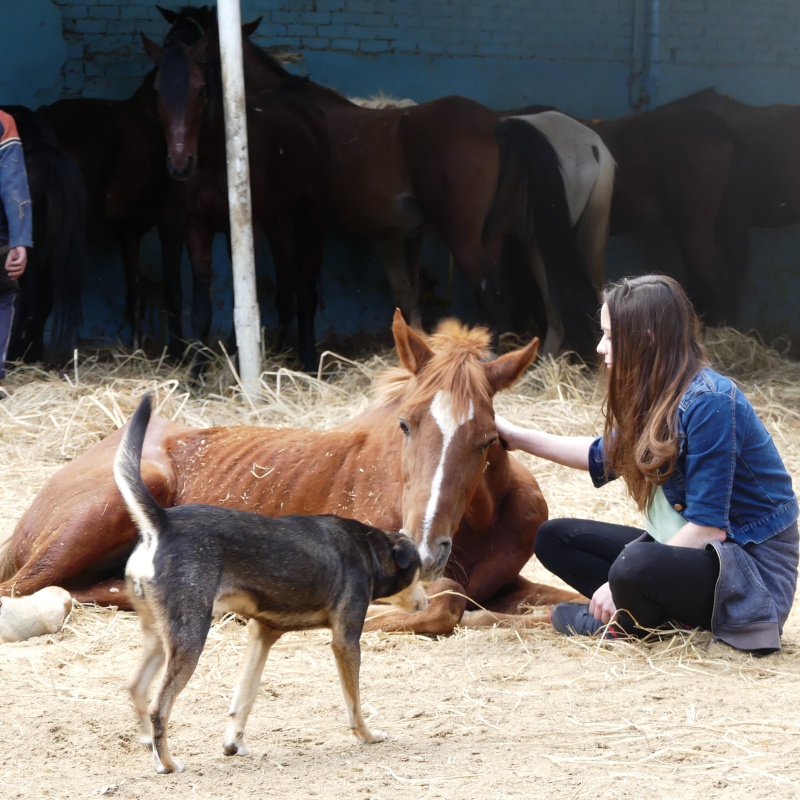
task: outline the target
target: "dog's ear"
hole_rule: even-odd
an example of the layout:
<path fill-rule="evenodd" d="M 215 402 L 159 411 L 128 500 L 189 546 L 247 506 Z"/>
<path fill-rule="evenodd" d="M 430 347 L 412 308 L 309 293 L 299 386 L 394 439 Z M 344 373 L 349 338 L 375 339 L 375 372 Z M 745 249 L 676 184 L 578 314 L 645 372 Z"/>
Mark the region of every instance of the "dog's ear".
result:
<path fill-rule="evenodd" d="M 406 570 L 413 563 L 415 559 L 420 559 L 416 545 L 413 540 L 404 536 L 396 540 L 392 549 L 394 559 L 396 563 L 401 570 Z"/>

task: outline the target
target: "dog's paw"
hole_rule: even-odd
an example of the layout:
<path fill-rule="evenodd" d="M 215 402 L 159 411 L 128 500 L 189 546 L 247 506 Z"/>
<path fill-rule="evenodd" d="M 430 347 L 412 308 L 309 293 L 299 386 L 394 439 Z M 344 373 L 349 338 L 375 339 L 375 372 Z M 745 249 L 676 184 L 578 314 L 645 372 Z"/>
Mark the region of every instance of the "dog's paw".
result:
<path fill-rule="evenodd" d="M 249 751 L 242 738 L 240 736 L 237 740 L 231 741 L 225 741 L 223 744 L 223 750 L 225 755 L 230 756 L 245 756 L 249 755 Z"/>
<path fill-rule="evenodd" d="M 356 734 L 363 744 L 372 744 L 385 741 L 390 737 L 384 732 L 377 729 L 366 729 L 363 734 L 356 733 Z"/>
<path fill-rule="evenodd" d="M 183 763 L 177 760 L 173 759 L 170 764 L 158 763 L 157 762 L 156 769 L 157 774 L 164 774 L 181 773 L 185 771 L 185 767 Z"/>

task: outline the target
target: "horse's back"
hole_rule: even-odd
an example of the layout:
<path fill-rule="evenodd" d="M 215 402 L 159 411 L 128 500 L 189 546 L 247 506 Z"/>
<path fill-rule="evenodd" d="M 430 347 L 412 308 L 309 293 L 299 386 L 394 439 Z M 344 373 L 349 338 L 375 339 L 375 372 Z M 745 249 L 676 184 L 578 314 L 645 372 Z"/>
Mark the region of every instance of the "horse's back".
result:
<path fill-rule="evenodd" d="M 178 481 L 174 504 L 202 503 L 242 509 L 270 516 L 331 513 L 353 518 L 385 529 L 400 528 L 400 511 L 401 479 L 397 465 L 397 455 L 390 453 L 388 440 L 357 428 L 337 430 L 279 429 L 245 426 L 232 426 L 179 432 L 163 440 Z"/>
<path fill-rule="evenodd" d="M 59 558 L 80 561 L 83 552 L 82 543 L 90 539 L 91 559 L 97 559 L 97 541 L 106 539 L 100 549 L 115 550 L 117 546 L 132 545 L 136 533 L 113 477 L 113 460 L 125 429 L 121 428 L 99 442 L 73 461 L 61 468 L 48 479 L 16 526 L 10 541 L 10 549 L 14 565 L 19 569 L 42 547 L 56 546 Z M 162 506 L 172 505 L 176 487 L 176 477 L 163 443 L 166 433 L 185 429 L 180 426 L 154 416 L 147 433 L 142 458 L 142 475 L 151 492 Z"/>

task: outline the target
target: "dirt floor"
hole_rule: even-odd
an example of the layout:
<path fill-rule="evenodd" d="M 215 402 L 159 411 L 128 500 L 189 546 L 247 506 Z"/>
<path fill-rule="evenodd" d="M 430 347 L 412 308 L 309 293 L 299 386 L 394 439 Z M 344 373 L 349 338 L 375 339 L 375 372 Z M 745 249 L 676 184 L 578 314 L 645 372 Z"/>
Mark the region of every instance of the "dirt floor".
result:
<path fill-rule="evenodd" d="M 132 614 L 85 606 L 76 608 L 62 632 L 23 643 L 0 645 L 0 798 L 88 798 L 240 800 L 265 797 L 383 800 L 525 798 L 692 798 L 738 800 L 798 796 L 800 784 L 800 605 L 789 619 L 781 653 L 759 658 L 734 651 L 703 633 L 675 633 L 647 643 L 610 642 L 561 637 L 544 628 L 461 630 L 439 640 L 402 634 L 366 634 L 363 638 L 362 696 L 369 723 L 390 734 L 386 743 L 363 746 L 349 733 L 327 632 L 287 635 L 273 648 L 248 728 L 249 757 L 225 757 L 221 751 L 227 707 L 244 646 L 244 628 L 234 617 L 216 623 L 197 671 L 175 705 L 170 738 L 173 754 L 187 765 L 184 774 L 156 776 L 149 751 L 141 745 L 125 683 L 140 652 L 139 624 Z M 621 493 L 594 491 L 588 481 L 578 484 L 564 470 L 530 460 L 555 515 L 583 514 L 626 519 L 632 514 Z M 597 405 L 560 384 L 543 391 L 535 374 L 517 393 L 497 402 L 498 409 L 521 422 L 537 422 L 527 398 L 537 393 L 550 418 L 585 429 L 596 416 Z M 15 432 L 16 446 L 2 442 L 16 454 L 0 489 L 4 505 L 0 535 L 8 532 L 45 477 L 27 472 L 24 433 Z M 789 418 L 798 417 L 787 391 L 758 378 L 744 387 L 759 401 L 797 482 L 798 439 L 785 417 L 765 412 L 785 405 Z M 22 380 L 0 414 L 0 435 L 16 420 L 34 425 L 36 388 Z M 86 445 L 83 435 L 59 425 L 44 446 L 57 453 L 46 469 L 54 469 Z M 99 413 L 98 436 L 115 427 L 107 406 Z M 533 562 L 525 573 L 536 580 L 552 580 Z M 778 370 L 795 387 L 797 365 Z M 195 413 L 188 404 L 184 419 Z"/>

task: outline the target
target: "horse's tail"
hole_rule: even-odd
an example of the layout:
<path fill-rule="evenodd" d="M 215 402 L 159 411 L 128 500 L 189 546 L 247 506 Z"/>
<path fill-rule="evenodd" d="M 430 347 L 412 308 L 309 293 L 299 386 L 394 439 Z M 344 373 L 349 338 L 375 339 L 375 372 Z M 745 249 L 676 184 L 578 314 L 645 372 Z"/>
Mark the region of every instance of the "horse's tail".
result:
<path fill-rule="evenodd" d="M 31 125 L 26 139 L 21 132 L 35 210 L 34 217 L 34 249 L 32 254 L 40 268 L 49 270 L 49 275 L 39 275 L 39 281 L 49 283 L 52 287 L 53 320 L 51 326 L 51 341 L 55 347 L 74 346 L 82 323 L 82 282 L 86 257 L 86 199 L 84 183 L 79 168 L 57 143 L 55 136 L 44 122 L 37 118 Z"/>
<path fill-rule="evenodd" d="M 495 133 L 500 152 L 500 170 L 497 196 L 507 203 L 508 187 L 521 180 L 530 240 L 535 242 L 543 261 L 549 293 L 560 317 L 571 346 L 580 356 L 589 357 L 594 353 L 596 338 L 592 321 L 596 312 L 597 296 L 590 280 L 588 267 L 572 223 L 559 158 L 548 138 L 531 124 L 516 118 L 503 118 L 496 124 Z"/>
<path fill-rule="evenodd" d="M 597 139 L 590 145 L 597 162 L 597 176 L 583 213 L 579 219 L 577 231 L 581 249 L 587 259 L 592 283 L 595 289 L 599 291 L 605 282 L 605 265 L 606 251 L 609 233 L 609 223 L 616 168 L 616 164 L 612 155 L 598 134 Z"/>
<path fill-rule="evenodd" d="M 151 414 L 152 395 L 148 392 L 142 399 L 129 423 L 114 460 L 113 471 L 115 480 L 123 499 L 146 547 L 154 545 L 159 532 L 163 527 L 167 513 L 158 504 L 148 489 L 141 476 L 141 458 L 146 432 Z"/>
<path fill-rule="evenodd" d="M 721 262 L 730 273 L 722 277 L 727 284 L 724 301 L 726 314 L 729 322 L 735 321 L 739 311 L 740 299 L 739 293 L 744 281 L 750 257 L 750 228 L 752 224 L 750 187 L 752 183 L 752 156 L 744 144 L 729 125 L 720 119 L 719 123 L 724 126 L 732 147 L 731 160 L 726 184 L 715 225 L 715 233 L 719 249 Z"/>

